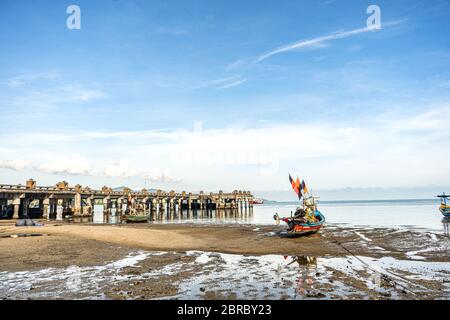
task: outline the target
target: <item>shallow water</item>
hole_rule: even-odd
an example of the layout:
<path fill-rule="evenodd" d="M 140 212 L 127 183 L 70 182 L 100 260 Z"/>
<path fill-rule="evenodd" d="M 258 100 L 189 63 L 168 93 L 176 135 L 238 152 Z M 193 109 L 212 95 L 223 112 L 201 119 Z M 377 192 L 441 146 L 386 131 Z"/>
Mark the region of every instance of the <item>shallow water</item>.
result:
<path fill-rule="evenodd" d="M 319 209 L 326 217 L 328 223 L 343 225 L 351 227 L 362 227 L 360 226 L 418 229 L 424 229 L 436 231 L 444 233 L 444 228 L 450 221 L 445 219 L 438 210 L 439 200 L 407 200 L 391 201 L 359 201 L 337 202 L 327 202 L 319 203 Z M 265 224 L 271 222 L 271 217 L 275 211 L 282 215 L 289 216 L 291 211 L 295 210 L 295 204 L 289 203 L 265 205 L 260 207 L 254 208 L 255 216 L 255 221 Z"/>
<path fill-rule="evenodd" d="M 449 230 L 450 219 L 444 219 L 438 210 L 439 200 L 390 200 L 388 201 L 358 201 L 320 202 L 318 207 L 326 217 L 328 224 L 344 225 L 350 227 L 378 227 L 401 228 L 430 231 L 448 234 Z M 236 223 L 270 225 L 274 223 L 273 216 L 277 211 L 280 216 L 290 216 L 291 211 L 295 211 L 297 203 L 270 203 L 272 204 L 256 205 L 252 209 L 239 211 L 226 210 L 216 211 L 185 211 L 176 214 L 161 216 L 148 223 L 205 223 L 213 224 Z M 78 219 L 73 221 L 80 222 L 107 223 L 121 223 L 120 218 L 115 215 L 104 216 L 102 206 L 95 206 L 93 218 Z"/>

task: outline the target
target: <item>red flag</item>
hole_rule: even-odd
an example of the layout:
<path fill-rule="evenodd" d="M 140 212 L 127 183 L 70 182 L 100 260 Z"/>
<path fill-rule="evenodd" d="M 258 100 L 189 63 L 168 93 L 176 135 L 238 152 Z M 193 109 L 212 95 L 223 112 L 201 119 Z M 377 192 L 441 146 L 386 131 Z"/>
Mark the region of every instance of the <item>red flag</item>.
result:
<path fill-rule="evenodd" d="M 289 179 L 293 189 L 296 193 L 299 198 L 299 200 L 300 200 L 302 196 L 299 188 L 300 184 L 297 183 L 298 180 L 299 181 L 297 177 L 297 181 L 295 181 L 294 181 L 290 175 L 289 173 Z"/>

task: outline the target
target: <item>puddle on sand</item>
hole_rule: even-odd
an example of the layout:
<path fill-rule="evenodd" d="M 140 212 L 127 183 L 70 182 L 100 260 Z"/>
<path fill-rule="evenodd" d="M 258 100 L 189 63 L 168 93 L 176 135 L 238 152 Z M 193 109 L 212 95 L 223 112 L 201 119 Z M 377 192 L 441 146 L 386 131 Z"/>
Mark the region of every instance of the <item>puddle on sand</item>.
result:
<path fill-rule="evenodd" d="M 253 299 L 365 299 L 382 298 L 395 299 L 450 298 L 450 263 L 400 260 L 389 257 L 378 259 L 360 256 L 336 257 L 286 256 L 274 255 L 250 256 L 194 251 L 185 253 L 165 252 L 135 252 L 122 259 L 101 266 L 85 267 L 50 268 L 32 272 L 0 272 L 0 298 L 21 299 L 40 299 L 44 298 L 57 299 L 108 299 L 106 292 L 118 287 L 127 293 L 123 298 L 142 298 L 142 292 L 134 294 L 133 282 L 140 281 L 164 285 L 169 283 L 178 287 L 178 293 L 163 298 L 180 299 L 218 299 L 222 298 Z M 152 268 L 139 268 L 148 258 L 156 262 L 164 259 L 169 262 Z M 149 299 L 155 298 L 151 293 L 143 297 Z M 134 267 L 136 272 L 124 272 Z"/>
<path fill-rule="evenodd" d="M 188 254 L 197 256 L 196 263 L 217 265 L 208 272 L 202 272 L 181 282 L 179 286 L 180 292 L 174 297 L 193 299 L 207 297 L 209 292 L 215 292 L 209 297 L 216 298 L 261 299 L 314 299 L 321 298 L 330 299 L 337 298 L 341 299 L 354 298 L 362 299 L 373 298 L 406 298 L 413 299 L 419 297 L 423 294 L 432 294 L 434 298 L 450 298 L 450 286 L 448 282 L 450 273 L 450 264 L 430 262 L 397 260 L 389 257 L 380 259 L 375 259 L 367 257 L 319 258 L 307 256 L 288 257 L 276 255 L 250 256 L 197 252 L 189 252 Z M 428 281 L 439 285 L 424 286 L 416 283 L 416 280 Z"/>
<path fill-rule="evenodd" d="M 23 299 L 74 299 L 89 298 L 93 299 L 98 298 L 102 299 L 102 288 L 104 288 L 113 282 L 127 280 L 125 276 L 120 274 L 121 269 L 134 266 L 151 255 L 153 253 L 137 252 L 129 255 L 122 259 L 100 266 L 86 267 L 70 266 L 66 268 L 48 268 L 36 271 L 0 272 L 0 298 Z"/>

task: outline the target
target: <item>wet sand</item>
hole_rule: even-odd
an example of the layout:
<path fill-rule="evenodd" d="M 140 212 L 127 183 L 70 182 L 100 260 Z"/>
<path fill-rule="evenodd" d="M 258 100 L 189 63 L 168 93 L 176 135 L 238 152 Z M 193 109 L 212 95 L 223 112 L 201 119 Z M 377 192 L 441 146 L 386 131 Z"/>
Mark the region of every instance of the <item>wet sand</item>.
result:
<path fill-rule="evenodd" d="M 0 221 L 0 279 L 4 280 L 0 286 L 1 298 L 127 299 L 181 298 L 204 299 L 228 298 L 295 299 L 303 298 L 358 299 L 422 299 L 449 298 L 450 260 L 449 239 L 439 234 L 379 228 L 346 228 L 330 225 L 316 235 L 300 238 L 285 238 L 283 226 L 170 224 L 162 225 L 134 224 L 114 225 L 73 224 L 58 222 L 46 222 L 44 227 L 15 227 L 12 221 Z M 75 269 L 75 286 L 66 287 Z M 21 281 L 25 274 L 26 281 Z"/>

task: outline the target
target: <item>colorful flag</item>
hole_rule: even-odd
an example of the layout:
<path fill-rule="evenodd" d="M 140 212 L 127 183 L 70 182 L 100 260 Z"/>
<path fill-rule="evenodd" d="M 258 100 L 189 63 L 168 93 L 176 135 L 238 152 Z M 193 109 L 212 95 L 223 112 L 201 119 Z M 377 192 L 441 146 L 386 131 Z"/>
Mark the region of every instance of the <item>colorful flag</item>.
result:
<path fill-rule="evenodd" d="M 291 177 L 289 173 L 289 178 L 291 185 L 293 189 L 296 193 L 299 199 L 300 200 L 302 196 L 301 192 L 300 191 L 300 187 L 299 189 L 300 184 L 296 182 L 299 181 L 297 177 L 297 181 L 294 181 L 292 177 Z"/>
<path fill-rule="evenodd" d="M 289 173 L 289 180 L 293 188 L 294 188 L 294 182 L 291 176 L 290 175 Z"/>
<path fill-rule="evenodd" d="M 304 193 L 309 194 L 309 192 L 304 181 L 305 180 L 302 180 L 301 185 L 301 189 Z"/>

